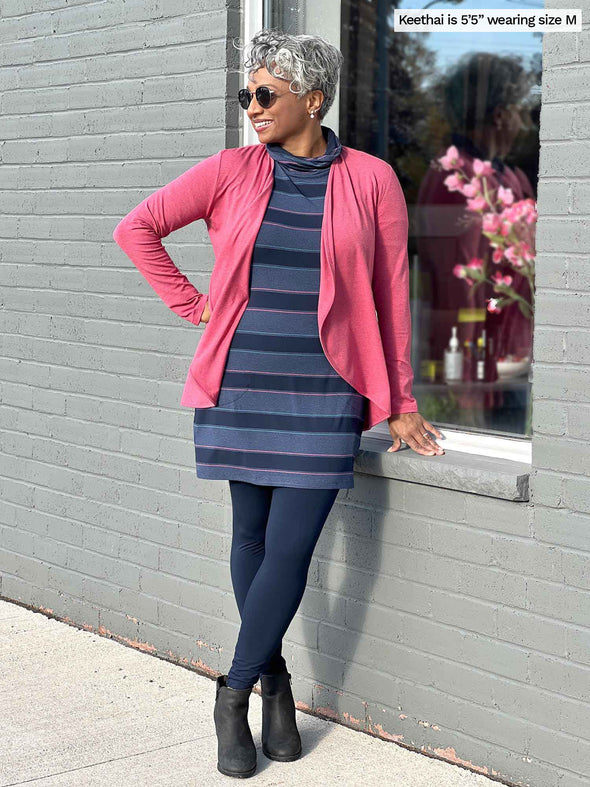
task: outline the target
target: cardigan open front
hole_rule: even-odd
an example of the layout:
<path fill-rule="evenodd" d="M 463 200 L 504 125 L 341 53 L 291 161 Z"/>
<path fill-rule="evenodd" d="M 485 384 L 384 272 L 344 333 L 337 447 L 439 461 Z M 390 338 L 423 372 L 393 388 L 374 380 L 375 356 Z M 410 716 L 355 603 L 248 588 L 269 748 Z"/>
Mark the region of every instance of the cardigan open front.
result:
<path fill-rule="evenodd" d="M 179 404 L 188 407 L 215 407 L 233 334 L 248 303 L 250 264 L 254 245 L 272 192 L 274 161 L 262 143 L 223 150 L 197 164 L 143 200 L 117 226 L 112 236 L 168 307 L 183 318 L 198 326 L 207 301 L 211 311 L 190 366 Z M 408 233 L 407 208 L 399 180 L 389 163 L 362 151 L 345 146 L 331 165 L 326 190 L 321 235 L 318 325 L 321 345 L 331 365 L 354 389 L 369 399 L 363 430 L 367 430 L 394 413 L 417 412 L 417 402 L 412 395 L 411 328 L 407 243 Z M 199 292 L 173 262 L 160 239 L 198 219 L 205 219 L 215 256 L 208 294 Z"/>

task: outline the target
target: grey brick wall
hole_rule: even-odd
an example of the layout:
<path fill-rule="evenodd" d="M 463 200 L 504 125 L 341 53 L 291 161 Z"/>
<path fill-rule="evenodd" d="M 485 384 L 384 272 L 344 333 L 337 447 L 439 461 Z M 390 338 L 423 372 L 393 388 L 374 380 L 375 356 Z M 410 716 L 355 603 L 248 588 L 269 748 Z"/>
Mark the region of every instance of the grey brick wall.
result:
<path fill-rule="evenodd" d="M 232 517 L 227 484 L 195 478 L 191 412 L 177 403 L 199 331 L 167 311 L 112 240 L 113 226 L 143 197 L 205 156 L 238 143 L 236 52 L 226 38 L 240 34 L 240 7 L 217 0 L 88 4 L 62 0 L 40 3 L 7 0 L 2 4 L 1 139 L 2 276 L 0 595 L 213 675 L 229 668 L 240 623 L 228 569 Z M 583 787 L 590 762 L 590 570 L 589 328 L 590 168 L 590 36 L 585 32 L 545 38 L 535 359 L 532 497 L 526 504 L 357 473 L 354 490 L 341 491 L 314 553 L 306 595 L 288 633 L 284 648 L 299 706 L 511 783 L 543 787 Z M 206 292 L 213 258 L 205 226 L 198 223 L 165 242 L 178 266 Z"/>

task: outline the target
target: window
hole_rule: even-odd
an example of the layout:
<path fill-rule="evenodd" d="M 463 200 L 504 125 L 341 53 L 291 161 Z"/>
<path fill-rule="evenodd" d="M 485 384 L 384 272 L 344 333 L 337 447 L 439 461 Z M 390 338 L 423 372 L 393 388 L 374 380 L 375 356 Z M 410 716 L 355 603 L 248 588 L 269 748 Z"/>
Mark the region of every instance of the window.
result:
<path fill-rule="evenodd" d="M 305 33 L 305 19 L 306 5 L 305 0 L 290 0 L 287 2 L 276 2 L 273 0 L 263 0 L 263 12 L 264 22 L 263 26 L 267 28 L 271 27 L 280 29 L 290 34 L 297 35 Z"/>
<path fill-rule="evenodd" d="M 414 392 L 421 413 L 448 434 L 472 438 L 471 445 L 495 444 L 522 445 L 524 460 L 531 443 L 531 369 L 534 302 L 534 208 L 538 171 L 542 35 L 537 33 L 393 33 L 394 8 L 456 7 L 456 3 L 403 1 L 399 5 L 381 0 L 330 0 L 324 3 L 266 0 L 246 4 L 261 9 L 262 23 L 297 33 L 312 32 L 326 37 L 341 49 L 344 59 L 338 98 L 324 122 L 337 132 L 342 142 L 387 160 L 396 171 L 405 194 L 410 222 L 409 247 L 413 348 Z M 514 203 L 531 208 L 528 221 L 505 215 L 504 228 L 512 218 L 511 234 L 496 247 L 484 232 L 500 232 L 497 221 L 469 209 L 467 196 L 444 183 L 454 173 L 435 163 L 453 145 L 463 160 L 463 173 L 471 177 L 476 159 L 492 162 L 485 180 L 489 193 L 506 201 L 495 209 L 508 208 L 511 193 Z M 371 431 L 389 435 L 386 422 Z M 472 0 L 461 5 L 466 8 L 480 7 Z"/>

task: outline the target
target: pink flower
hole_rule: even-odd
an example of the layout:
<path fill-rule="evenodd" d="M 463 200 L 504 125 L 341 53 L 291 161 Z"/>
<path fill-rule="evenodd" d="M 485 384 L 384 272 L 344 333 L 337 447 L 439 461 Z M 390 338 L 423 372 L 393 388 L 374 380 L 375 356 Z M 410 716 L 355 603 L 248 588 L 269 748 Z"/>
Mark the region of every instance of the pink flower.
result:
<path fill-rule="evenodd" d="M 468 268 L 474 269 L 478 267 L 476 257 L 466 266 L 459 264 L 455 265 L 453 269 L 453 274 L 457 277 L 465 280 L 467 284 L 472 285 L 475 280 L 467 276 Z"/>
<path fill-rule="evenodd" d="M 449 191 L 462 191 L 462 181 L 459 175 L 453 174 L 445 178 L 444 183 L 447 187 Z"/>
<path fill-rule="evenodd" d="M 500 203 L 506 205 L 512 204 L 514 197 L 512 190 L 510 188 L 506 188 L 499 186 L 497 194 L 497 198 Z"/>
<path fill-rule="evenodd" d="M 512 189 L 499 186 L 496 193 L 486 184 L 486 176 L 494 174 L 491 162 L 473 159 L 473 176 L 468 178 L 464 172 L 458 171 L 446 178 L 444 182 L 449 191 L 456 191 L 465 195 L 467 210 L 480 213 L 477 223 L 481 217 L 481 234 L 487 237 L 492 262 L 496 264 L 506 261 L 517 270 L 530 263 L 521 273 L 532 281 L 534 274 L 534 230 L 528 230 L 526 225 L 534 224 L 538 217 L 536 202 L 530 198 L 515 201 Z M 466 265 L 456 264 L 453 269 L 453 274 L 470 285 L 478 285 L 487 280 L 493 285 L 494 291 L 502 294 L 503 298 L 486 298 L 488 312 L 499 313 L 503 310 L 498 304 L 503 301 L 510 303 L 516 301 L 516 297 L 509 290 L 513 281 L 513 275 L 504 275 L 497 270 L 488 280 L 485 261 L 473 256 Z M 463 163 L 455 146 L 451 146 L 439 161 L 446 170 L 458 168 Z"/>
<path fill-rule="evenodd" d="M 517 249 L 515 245 L 511 245 L 506 247 L 504 251 L 504 255 L 509 262 L 516 268 L 522 267 L 522 260 L 519 254 Z"/>
<path fill-rule="evenodd" d="M 477 178 L 472 178 L 469 182 L 464 185 L 462 193 L 467 197 L 474 197 L 482 193 L 482 186 L 481 181 Z"/>
<path fill-rule="evenodd" d="M 483 232 L 485 232 L 493 234 L 497 234 L 501 222 L 499 216 L 495 213 L 491 212 L 487 212 L 482 215 L 482 226 Z"/>
<path fill-rule="evenodd" d="M 488 206 L 486 199 L 482 196 L 471 199 L 467 199 L 467 208 L 472 211 L 476 211 L 483 210 Z"/>
<path fill-rule="evenodd" d="M 438 159 L 444 170 L 451 170 L 461 166 L 464 162 L 460 157 L 456 146 L 453 145 L 449 147 L 444 155 Z"/>
<path fill-rule="evenodd" d="M 492 175 L 493 173 L 493 168 L 490 161 L 483 161 L 477 158 L 475 158 L 473 162 L 473 167 L 474 171 L 478 177 Z"/>
<path fill-rule="evenodd" d="M 519 207 L 519 203 L 514 203 L 513 205 L 504 209 L 501 213 L 502 218 L 509 222 L 513 224 L 519 220 L 521 216 L 521 212 Z"/>
<path fill-rule="evenodd" d="M 496 285 L 501 287 L 504 286 L 510 286 L 512 282 L 513 277 L 509 275 L 503 275 L 498 271 L 493 275 L 491 276 L 492 280 L 496 283 Z"/>
<path fill-rule="evenodd" d="M 507 237 L 513 229 L 514 223 L 507 219 L 501 217 L 500 232 L 500 236 Z"/>

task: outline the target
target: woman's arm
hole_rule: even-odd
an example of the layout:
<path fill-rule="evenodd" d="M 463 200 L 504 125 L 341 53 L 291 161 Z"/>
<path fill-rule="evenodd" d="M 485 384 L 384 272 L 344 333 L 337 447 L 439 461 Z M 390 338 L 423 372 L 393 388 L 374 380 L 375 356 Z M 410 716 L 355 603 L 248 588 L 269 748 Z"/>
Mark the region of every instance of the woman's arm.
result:
<path fill-rule="evenodd" d="M 217 185 L 221 162 L 222 151 L 198 163 L 175 179 L 146 198 L 118 223 L 113 234 L 114 240 L 128 256 L 151 286 L 168 307 L 181 317 L 196 325 L 200 322 L 203 311 L 208 300 L 208 295 L 198 291 L 188 279 L 176 266 L 161 243 L 161 239 L 176 230 L 198 219 L 209 219 Z"/>
<path fill-rule="evenodd" d="M 392 167 L 388 165 L 380 184 L 376 221 L 375 255 L 372 281 L 373 293 L 388 372 L 391 392 L 391 409 L 393 414 L 418 411 L 417 403 L 412 394 L 413 374 L 411 363 L 411 318 L 409 298 L 409 267 L 407 247 L 408 239 L 408 219 L 406 202 L 400 183 Z"/>

